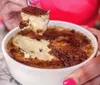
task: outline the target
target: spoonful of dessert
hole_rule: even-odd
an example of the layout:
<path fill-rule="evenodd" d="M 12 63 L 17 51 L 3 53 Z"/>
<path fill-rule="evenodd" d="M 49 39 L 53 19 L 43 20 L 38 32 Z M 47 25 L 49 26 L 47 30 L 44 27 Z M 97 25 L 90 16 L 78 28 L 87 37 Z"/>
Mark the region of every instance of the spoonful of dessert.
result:
<path fill-rule="evenodd" d="M 31 6 L 30 7 L 29 0 L 27 0 L 28 2 L 28 4 L 29 6 L 22 9 L 20 13 L 21 13 L 21 15 L 22 19 L 20 23 L 20 27 L 21 29 L 26 28 L 27 28 L 27 27 L 31 29 L 36 33 L 40 35 L 42 35 L 47 28 L 48 27 L 49 17 L 49 11 L 43 10 L 39 8 Z"/>

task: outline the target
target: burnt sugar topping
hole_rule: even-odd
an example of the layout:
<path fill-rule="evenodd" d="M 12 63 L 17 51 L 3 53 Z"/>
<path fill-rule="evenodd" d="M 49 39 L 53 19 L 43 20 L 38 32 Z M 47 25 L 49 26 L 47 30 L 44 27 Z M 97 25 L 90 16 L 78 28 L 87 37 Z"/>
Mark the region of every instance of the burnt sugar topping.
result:
<path fill-rule="evenodd" d="M 20 11 L 21 17 L 20 28 L 23 29 L 28 27 L 38 34 L 41 34 L 39 35 L 43 34 L 43 33 L 47 28 L 49 20 L 49 12 L 45 10 L 43 10 L 39 8 L 31 6 L 29 6 L 24 8 Z"/>
<path fill-rule="evenodd" d="M 50 48 L 49 54 L 53 56 L 54 58 L 51 60 L 49 61 L 48 59 L 47 61 L 41 60 L 37 58 L 24 58 L 24 55 L 17 46 L 13 45 L 13 39 L 10 40 L 7 46 L 7 49 L 10 56 L 19 62 L 30 66 L 41 68 L 61 68 L 73 66 L 78 64 L 84 61 L 88 58 L 90 57 L 93 52 L 93 47 L 91 41 L 83 34 L 79 32 L 75 32 L 77 31 L 66 29 L 68 30 L 62 29 L 64 30 L 58 30 L 57 27 L 51 27 L 53 28 L 48 28 L 44 33 L 43 35 L 38 35 L 34 32 L 31 32 L 33 31 L 29 29 L 25 29 L 19 32 L 17 35 L 21 35 L 25 37 L 28 37 L 34 40 L 35 38 L 37 42 L 41 42 L 43 40 L 49 41 L 48 48 Z M 45 50 L 42 48 L 39 49 L 40 53 L 41 53 Z"/>
<path fill-rule="evenodd" d="M 22 12 L 33 15 L 40 16 L 38 15 L 43 15 L 47 14 L 47 11 L 45 10 L 40 9 L 36 7 L 29 6 L 27 7 L 22 9 Z"/>
<path fill-rule="evenodd" d="M 24 20 L 22 21 L 21 21 L 19 26 L 20 28 L 21 29 L 28 26 L 29 20 Z"/>

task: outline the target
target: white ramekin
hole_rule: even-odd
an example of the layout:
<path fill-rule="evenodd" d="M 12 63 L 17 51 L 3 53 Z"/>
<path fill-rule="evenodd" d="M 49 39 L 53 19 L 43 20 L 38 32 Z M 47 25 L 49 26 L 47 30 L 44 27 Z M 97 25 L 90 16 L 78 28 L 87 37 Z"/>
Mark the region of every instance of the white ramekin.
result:
<path fill-rule="evenodd" d="M 77 25 L 71 23 L 60 21 L 56 21 L 52 20 L 49 22 L 49 26 L 61 26 L 67 28 L 73 29 L 82 33 L 85 35 L 91 40 L 94 47 L 94 51 L 92 55 L 85 61 L 77 65 L 71 67 L 59 69 L 43 69 L 31 67 L 20 63 L 13 59 L 9 56 L 6 50 L 6 46 L 10 38 L 15 35 L 18 31 L 20 31 L 19 27 L 16 28 L 9 32 L 5 37 L 2 43 L 2 51 L 4 55 L 6 61 L 10 71 L 13 77 L 22 84 L 25 85 L 62 85 L 63 81 L 65 78 L 66 77 L 71 73 L 77 69 L 78 69 L 91 60 L 96 54 L 98 49 L 98 45 L 97 41 L 95 37 L 92 33 L 85 29 Z"/>

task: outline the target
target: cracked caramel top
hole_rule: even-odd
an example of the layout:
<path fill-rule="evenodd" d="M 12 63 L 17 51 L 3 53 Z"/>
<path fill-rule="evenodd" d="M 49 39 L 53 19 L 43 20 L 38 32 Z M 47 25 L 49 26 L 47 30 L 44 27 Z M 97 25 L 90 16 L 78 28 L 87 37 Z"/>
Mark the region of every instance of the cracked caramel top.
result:
<path fill-rule="evenodd" d="M 91 41 L 83 34 L 79 32 L 77 32 L 74 30 L 64 29 L 60 27 L 51 27 L 49 28 L 45 31 L 43 35 L 37 35 L 36 33 L 29 29 L 26 29 L 21 31 L 16 35 L 18 35 L 24 36 L 30 38 L 34 40 L 35 39 L 39 42 L 41 42 L 41 40 L 45 40 L 49 41 L 48 48 L 51 49 L 49 52 L 50 55 L 54 57 L 53 59 L 49 61 L 50 60 L 44 61 L 46 60 L 41 60 L 37 58 L 31 58 L 33 57 L 27 58 L 24 57 L 24 53 L 20 51 L 20 48 L 19 48 L 13 44 L 13 39 L 14 37 L 8 42 L 7 49 L 10 56 L 19 62 L 33 67 L 44 68 L 63 68 L 73 66 L 78 64 L 84 61 L 90 57 L 93 52 L 93 49 Z M 41 53 L 42 51 L 43 53 L 43 49 L 39 49 Z"/>
<path fill-rule="evenodd" d="M 42 15 L 48 14 L 47 13 L 47 11 L 46 10 L 42 10 L 42 9 L 35 7 L 29 6 L 24 8 L 23 7 L 22 12 L 33 15 L 37 16 Z"/>

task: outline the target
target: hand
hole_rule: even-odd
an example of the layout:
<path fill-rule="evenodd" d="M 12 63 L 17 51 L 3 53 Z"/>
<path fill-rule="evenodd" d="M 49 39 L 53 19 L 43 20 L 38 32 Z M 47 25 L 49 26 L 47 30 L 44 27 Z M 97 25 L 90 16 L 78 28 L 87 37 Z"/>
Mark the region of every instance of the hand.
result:
<path fill-rule="evenodd" d="M 87 29 L 95 35 L 98 40 L 99 52 L 100 50 L 100 30 L 99 30 L 92 28 L 88 29 L 87 27 Z"/>
<path fill-rule="evenodd" d="M 76 71 L 69 75 L 65 81 L 64 81 L 63 85 L 100 85 L 100 55 L 96 57 L 89 62 L 85 65 Z M 99 51 L 100 49 L 100 31 L 96 29 L 87 29 L 90 31 L 97 37 L 99 46 Z"/>
<path fill-rule="evenodd" d="M 18 26 L 20 21 L 20 19 L 19 12 L 22 8 L 27 6 L 26 0 L 0 0 L 0 14 L 2 17 L 4 23 L 8 30 L 9 29 L 10 30 Z"/>

